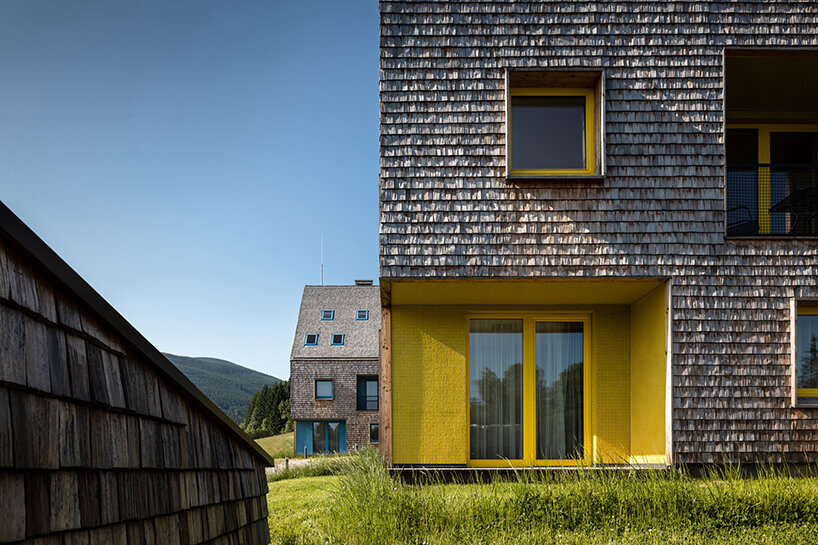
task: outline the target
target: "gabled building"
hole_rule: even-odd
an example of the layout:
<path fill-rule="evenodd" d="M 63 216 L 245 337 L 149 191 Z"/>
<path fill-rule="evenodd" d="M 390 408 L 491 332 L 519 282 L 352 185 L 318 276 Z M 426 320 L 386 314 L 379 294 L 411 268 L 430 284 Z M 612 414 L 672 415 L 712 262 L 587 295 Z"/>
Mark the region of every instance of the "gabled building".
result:
<path fill-rule="evenodd" d="M 204 543 L 269 543 L 265 467 L 273 464 L 269 456 L 256 444 L 15 215 L 0 202 L 0 499 L 0 543 L 161 543 L 185 545 Z"/>
<path fill-rule="evenodd" d="M 479 2 L 380 2 L 380 255 L 384 337 L 381 364 L 381 447 L 395 466 L 508 467 L 605 463 L 647 465 L 733 461 L 798 463 L 818 460 L 818 151 L 818 10 L 809 2 L 495 1 Z"/>
<path fill-rule="evenodd" d="M 360 280 L 351 286 L 305 286 L 291 354 L 290 390 L 291 394 L 291 416 L 295 423 L 295 454 L 342 453 L 371 444 L 377 444 L 379 440 L 378 406 L 379 402 L 378 360 L 380 319 L 379 288 L 370 281 Z"/>

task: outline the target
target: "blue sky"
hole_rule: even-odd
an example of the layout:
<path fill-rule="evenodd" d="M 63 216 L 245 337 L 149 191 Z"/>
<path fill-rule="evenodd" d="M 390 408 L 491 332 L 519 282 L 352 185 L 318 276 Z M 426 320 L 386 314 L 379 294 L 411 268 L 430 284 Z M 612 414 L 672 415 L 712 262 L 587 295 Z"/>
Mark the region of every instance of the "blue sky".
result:
<path fill-rule="evenodd" d="M 319 284 L 320 238 L 325 235 L 325 284 L 348 284 L 357 278 L 377 279 L 378 182 L 378 17 L 376 1 L 253 2 L 159 1 L 134 2 L 3 0 L 0 11 L 0 198 L 160 350 L 184 355 L 220 357 L 285 379 L 289 374 L 289 357 L 303 284 Z"/>

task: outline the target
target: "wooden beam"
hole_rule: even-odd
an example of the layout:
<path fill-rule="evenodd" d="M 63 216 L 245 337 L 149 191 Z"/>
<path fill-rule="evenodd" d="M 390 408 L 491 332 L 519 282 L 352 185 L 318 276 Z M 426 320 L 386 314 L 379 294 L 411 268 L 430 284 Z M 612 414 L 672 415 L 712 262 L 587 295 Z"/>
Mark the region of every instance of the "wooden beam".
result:
<path fill-rule="evenodd" d="M 387 460 L 388 464 L 392 465 L 392 393 L 391 370 L 391 307 L 382 307 L 381 328 L 379 334 L 380 339 L 379 362 L 380 389 L 379 404 L 379 447 L 381 452 Z"/>

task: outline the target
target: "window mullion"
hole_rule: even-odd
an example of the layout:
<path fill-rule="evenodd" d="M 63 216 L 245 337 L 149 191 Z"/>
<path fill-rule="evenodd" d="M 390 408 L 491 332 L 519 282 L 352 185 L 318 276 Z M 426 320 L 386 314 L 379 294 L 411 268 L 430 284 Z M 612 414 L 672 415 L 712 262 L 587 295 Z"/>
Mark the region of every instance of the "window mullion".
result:
<path fill-rule="evenodd" d="M 533 317 L 526 317 L 523 321 L 523 440 L 523 457 L 526 462 L 532 465 L 536 459 L 536 377 L 535 352 L 535 321 Z"/>

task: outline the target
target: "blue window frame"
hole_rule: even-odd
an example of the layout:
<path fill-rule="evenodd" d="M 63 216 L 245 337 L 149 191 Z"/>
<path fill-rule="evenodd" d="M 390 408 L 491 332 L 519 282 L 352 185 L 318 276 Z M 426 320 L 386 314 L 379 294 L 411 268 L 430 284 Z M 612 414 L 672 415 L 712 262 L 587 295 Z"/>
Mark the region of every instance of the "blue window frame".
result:
<path fill-rule="evenodd" d="M 305 337 L 304 346 L 316 346 L 318 342 L 318 334 L 306 334 Z"/>
<path fill-rule="evenodd" d="M 368 321 L 369 319 L 369 311 L 364 309 L 358 309 L 356 312 L 356 321 Z"/>
<path fill-rule="evenodd" d="M 345 336 L 344 334 L 340 334 L 334 333 L 336 334 L 332 334 L 331 342 L 331 346 L 343 346 L 344 344 Z"/>
<path fill-rule="evenodd" d="M 366 410 L 377 411 L 379 403 L 378 399 L 379 391 L 377 375 L 359 375 L 357 378 L 357 410 L 362 411 Z"/>
<path fill-rule="evenodd" d="M 330 321 L 334 320 L 334 315 L 335 311 L 330 309 L 323 309 L 322 312 L 321 317 L 321 321 Z"/>
<path fill-rule="evenodd" d="M 333 379 L 315 379 L 315 399 L 333 399 Z"/>

